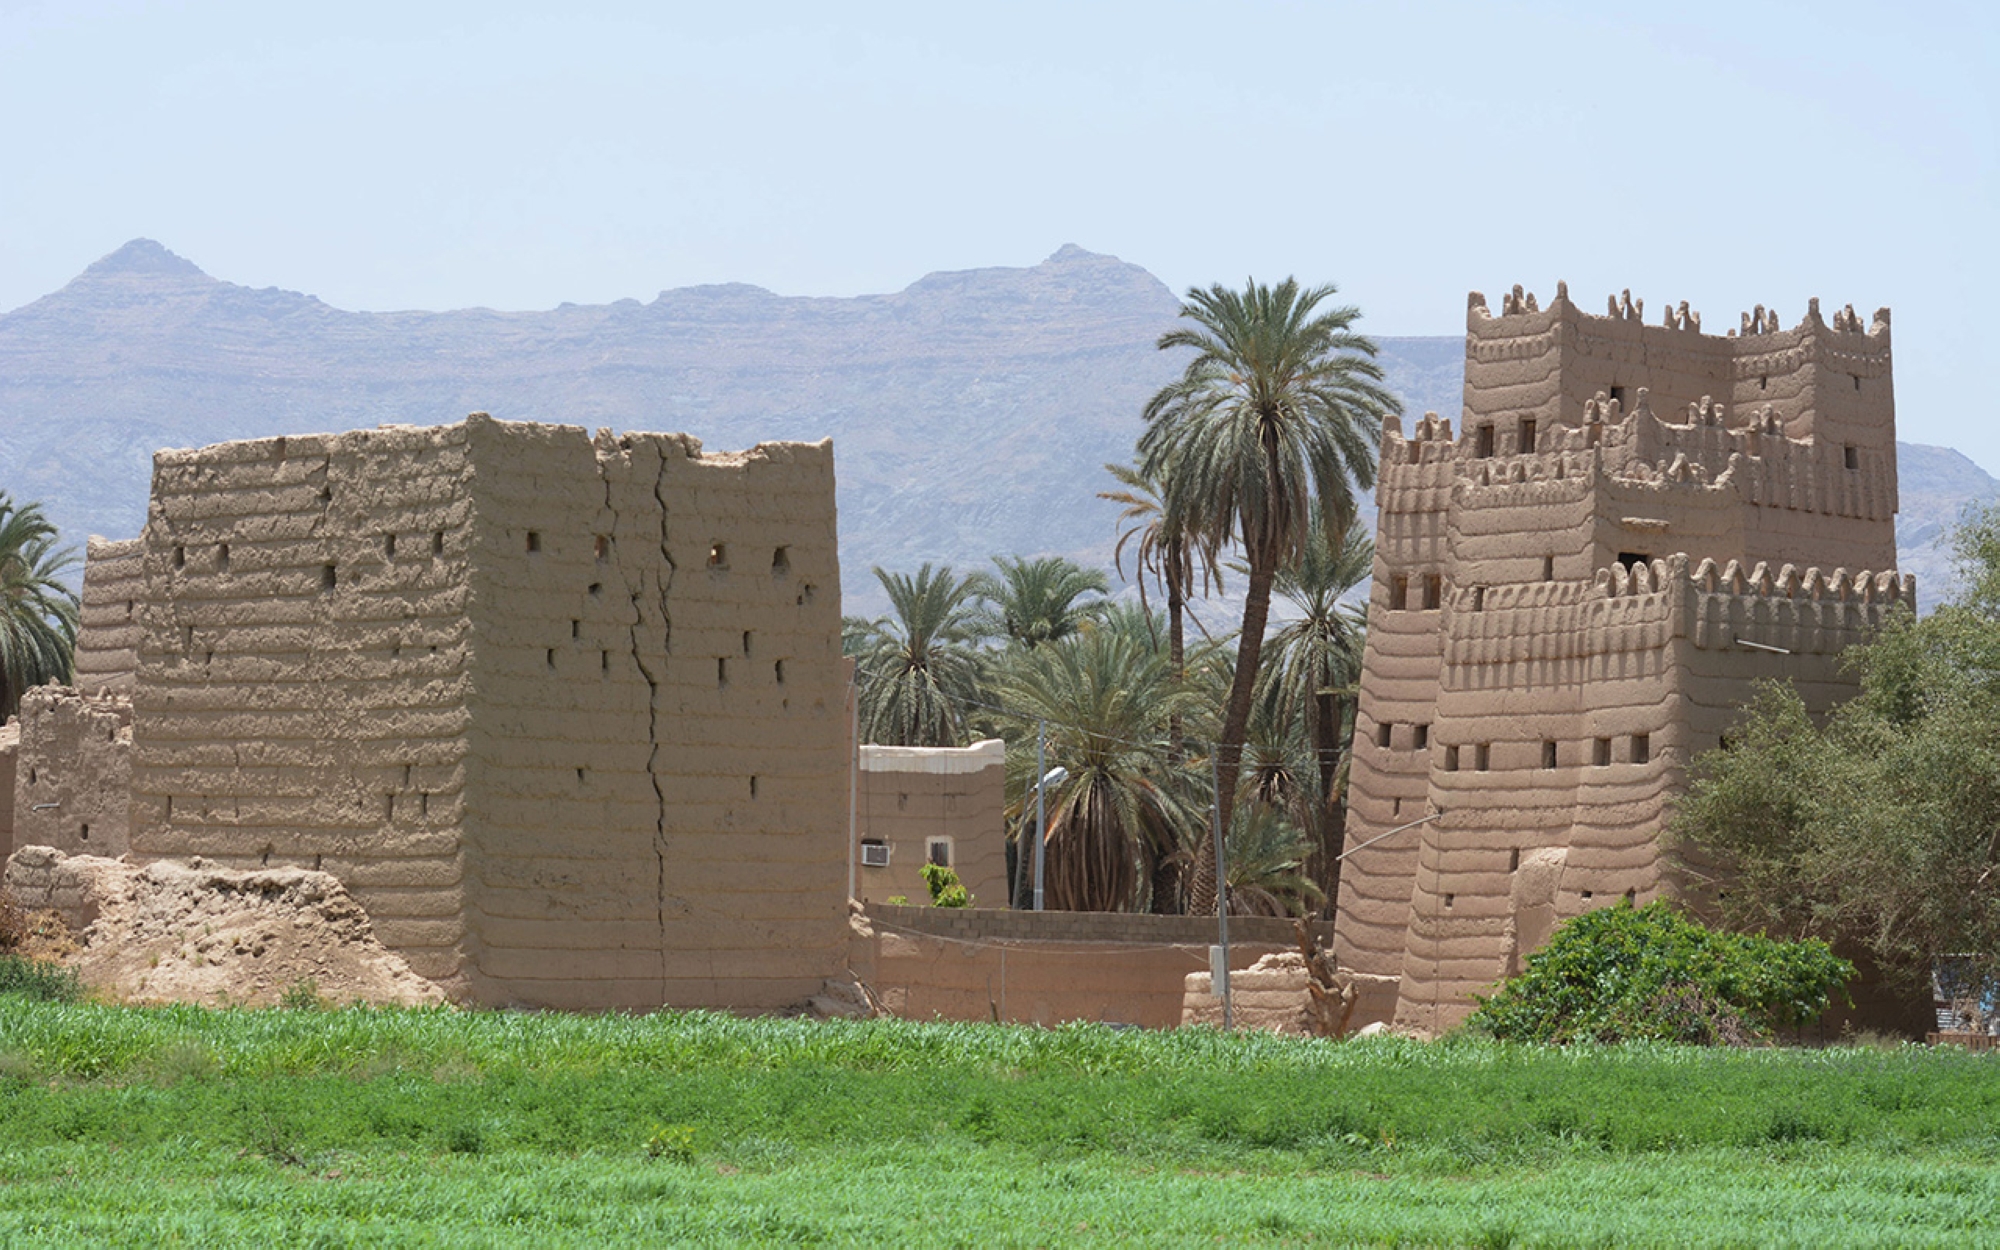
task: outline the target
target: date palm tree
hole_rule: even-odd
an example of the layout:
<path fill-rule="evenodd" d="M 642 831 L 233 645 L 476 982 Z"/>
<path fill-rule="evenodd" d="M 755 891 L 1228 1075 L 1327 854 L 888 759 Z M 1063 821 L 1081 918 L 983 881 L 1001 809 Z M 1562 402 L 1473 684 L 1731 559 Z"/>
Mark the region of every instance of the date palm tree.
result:
<path fill-rule="evenodd" d="M 1358 682 L 1366 627 L 1365 607 L 1346 601 L 1346 596 L 1371 576 L 1375 548 L 1363 524 L 1354 523 L 1334 542 L 1323 525 L 1316 525 L 1297 558 L 1280 568 L 1273 589 L 1300 614 L 1273 634 L 1266 644 L 1269 656 L 1260 674 L 1259 706 L 1273 705 L 1274 714 L 1302 719 L 1316 770 L 1315 801 L 1303 805 L 1303 825 L 1315 844 L 1307 868 L 1327 900 L 1337 899 L 1340 868 L 1338 857 L 1344 814 L 1337 785 L 1346 751 L 1355 688 Z"/>
<path fill-rule="evenodd" d="M 1063 557 L 994 557 L 1000 575 L 976 573 L 969 580 L 981 602 L 981 626 L 988 634 L 1029 648 L 1068 637 L 1099 611 L 1110 586 L 1102 571 L 1086 569 Z"/>
<path fill-rule="evenodd" d="M 75 548 L 57 548 L 58 533 L 35 502 L 18 506 L 5 494 L 0 492 L 0 719 L 16 714 L 22 692 L 37 685 L 71 682 L 79 615 L 78 595 L 60 580 L 79 564 Z"/>
<path fill-rule="evenodd" d="M 934 570 L 925 562 L 914 576 L 873 568 L 891 602 L 891 616 L 870 620 L 849 617 L 843 621 L 843 652 L 856 660 L 859 731 L 862 741 L 896 746 L 960 746 L 969 738 L 968 717 L 979 701 L 984 665 L 978 647 L 982 637 L 972 578 L 959 579 L 948 565 Z"/>
<path fill-rule="evenodd" d="M 1068 776 L 1047 791 L 1046 887 L 1049 907 L 1062 910 L 1124 910 L 1145 905 L 1158 861 L 1179 855 L 1203 819 L 1186 802 L 1188 789 L 1169 762 L 1165 734 L 1166 718 L 1185 709 L 1193 697 L 1177 682 L 1160 651 L 1131 629 L 1094 626 L 1066 639 L 1021 653 L 995 680 L 996 700 L 1007 707 L 1021 736 L 1032 737 L 1039 723 L 1047 723 L 1048 766 L 1065 768 Z"/>
<path fill-rule="evenodd" d="M 1122 578 L 1127 545 L 1131 546 L 1141 606 L 1149 610 L 1146 585 L 1149 576 L 1160 584 L 1167 602 L 1169 658 L 1177 677 L 1186 679 L 1184 619 L 1186 600 L 1195 593 L 1198 578 L 1202 591 L 1222 588 L 1217 548 L 1208 536 L 1191 529 L 1180 515 L 1169 512 L 1163 502 L 1166 493 L 1155 480 L 1133 467 L 1106 463 L 1105 467 L 1126 489 L 1098 493 L 1100 498 L 1125 506 L 1118 519 L 1122 528 L 1114 552 L 1114 562 Z M 1169 737 L 1176 759 L 1182 754 L 1183 726 L 1178 716 L 1171 722 Z"/>
<path fill-rule="evenodd" d="M 1233 810 L 1243 743 L 1258 672 L 1274 581 L 1282 565 L 1298 557 L 1315 526 L 1339 537 L 1356 514 L 1355 489 L 1373 486 L 1381 418 L 1401 406 L 1382 386 L 1375 345 L 1351 329 L 1361 314 L 1353 306 L 1321 307 L 1337 290 L 1331 285 L 1303 288 L 1291 277 L 1273 287 L 1250 281 L 1241 293 L 1220 286 L 1190 290 L 1181 314 L 1190 324 L 1161 335 L 1159 349 L 1193 351 L 1181 377 L 1155 394 L 1145 408 L 1146 429 L 1139 439 L 1140 469 L 1164 487 L 1166 508 L 1216 543 L 1238 543 L 1246 560 L 1248 583 L 1235 669 L 1217 750 L 1220 768 L 1216 800 L 1225 813 Z M 1212 914 L 1217 902 L 1213 870 L 1197 862 L 1191 893 L 1191 910 Z"/>

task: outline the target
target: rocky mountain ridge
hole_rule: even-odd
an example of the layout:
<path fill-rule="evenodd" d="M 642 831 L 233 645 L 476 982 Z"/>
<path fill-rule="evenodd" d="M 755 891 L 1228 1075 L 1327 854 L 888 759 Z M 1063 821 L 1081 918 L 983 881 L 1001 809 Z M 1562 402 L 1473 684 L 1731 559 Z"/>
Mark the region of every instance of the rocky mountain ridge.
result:
<path fill-rule="evenodd" d="M 1108 565 L 1117 508 L 1094 497 L 1109 484 L 1102 463 L 1130 459 L 1143 402 L 1177 367 L 1154 343 L 1179 310 L 1177 296 L 1143 268 L 1069 244 L 1038 265 L 930 274 L 896 293 L 845 298 L 787 297 L 740 283 L 663 291 L 655 298 L 536 311 L 352 312 L 297 292 L 229 284 L 150 240 L 135 240 L 97 262 L 60 290 L 0 317 L 0 483 L 18 499 L 41 499 L 67 535 L 131 536 L 143 522 L 153 450 L 233 439 L 401 422 L 438 424 L 481 409 L 501 418 L 691 432 L 719 450 L 771 439 L 836 439 L 845 591 L 855 611 L 880 606 L 869 566 L 911 567 L 923 559 L 977 567 L 994 553 L 1057 554 Z M 1904 561 L 1935 603 L 1942 555 L 1926 547 L 1968 500 L 2000 497 L 2000 483 L 1949 449 L 1903 446 Z M 1391 383 L 1411 411 L 1457 412 L 1463 340 L 1453 337 L 1379 339 Z"/>

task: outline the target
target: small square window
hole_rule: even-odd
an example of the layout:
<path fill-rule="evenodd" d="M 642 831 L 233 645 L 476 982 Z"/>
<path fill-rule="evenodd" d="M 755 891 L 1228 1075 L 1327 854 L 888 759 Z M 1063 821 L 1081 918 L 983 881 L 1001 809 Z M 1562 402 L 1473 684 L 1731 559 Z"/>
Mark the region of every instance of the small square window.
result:
<path fill-rule="evenodd" d="M 1481 743 L 1475 747 L 1475 767 L 1476 771 L 1484 772 L 1490 770 L 1490 744 Z"/>
<path fill-rule="evenodd" d="M 1542 581 L 1547 582 L 1555 581 L 1554 558 L 1551 554 L 1543 557 L 1542 568 Z"/>
<path fill-rule="evenodd" d="M 1379 747 L 1386 748 L 1391 747 L 1393 725 L 1389 723 L 1380 723 L 1377 727 L 1377 742 Z"/>
<path fill-rule="evenodd" d="M 1444 770 L 1448 772 L 1457 772 L 1460 767 L 1459 747 L 1455 745 L 1447 745 L 1444 750 Z"/>
<path fill-rule="evenodd" d="M 1495 427 L 1489 423 L 1478 427 L 1476 435 L 1476 454 L 1478 458 L 1490 458 L 1494 455 L 1495 443 Z"/>
<path fill-rule="evenodd" d="M 1475 612 L 1484 611 L 1484 587 L 1471 587 L 1470 610 Z"/>
<path fill-rule="evenodd" d="M 942 867 L 950 867 L 952 863 L 952 847 L 951 840 L 947 838 L 929 838 L 926 843 L 926 859 L 928 863 Z"/>
<path fill-rule="evenodd" d="M 1631 762 L 1635 764 L 1647 764 L 1650 759 L 1650 734 L 1634 734 L 1631 739 Z"/>
<path fill-rule="evenodd" d="M 1414 738 L 1413 745 L 1416 750 L 1428 749 L 1428 735 L 1430 726 L 1426 724 L 1418 724 L 1413 726 L 1413 734 Z"/>
<path fill-rule="evenodd" d="M 1858 448 L 1854 445 L 1849 444 L 1844 446 L 1843 455 L 1845 469 L 1852 471 L 1859 468 Z"/>
<path fill-rule="evenodd" d="M 1408 596 L 1408 576 L 1399 574 L 1392 577 L 1389 584 L 1389 609 L 1395 611 L 1401 611 L 1406 609 Z"/>
<path fill-rule="evenodd" d="M 1595 765 L 1601 767 L 1610 765 L 1612 761 L 1612 740 L 1608 738 L 1599 738 L 1595 740 L 1593 759 Z"/>
<path fill-rule="evenodd" d="M 716 543 L 711 546 L 707 561 L 707 566 L 712 569 L 727 569 L 727 554 L 725 544 Z"/>
<path fill-rule="evenodd" d="M 1554 769 L 1558 767 L 1558 745 L 1556 741 L 1546 739 L 1543 744 L 1542 759 L 1542 768 L 1547 769 Z"/>
<path fill-rule="evenodd" d="M 525 545 L 527 553 L 539 553 L 542 549 L 540 533 L 535 531 L 529 531 L 526 535 Z"/>
<path fill-rule="evenodd" d="M 1519 422 L 1518 441 L 1518 453 L 1523 454 L 1532 454 L 1535 450 L 1537 427 L 1536 419 L 1524 418 Z"/>
<path fill-rule="evenodd" d="M 1423 606 L 1425 610 L 1435 610 L 1441 607 L 1442 597 L 1442 574 L 1432 573 L 1425 576 L 1423 591 Z"/>

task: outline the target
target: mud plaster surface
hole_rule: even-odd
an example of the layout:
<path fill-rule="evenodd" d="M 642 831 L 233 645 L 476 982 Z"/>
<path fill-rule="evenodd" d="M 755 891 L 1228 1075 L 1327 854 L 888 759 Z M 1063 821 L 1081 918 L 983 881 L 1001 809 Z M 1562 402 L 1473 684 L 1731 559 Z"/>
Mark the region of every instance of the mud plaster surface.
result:
<path fill-rule="evenodd" d="M 65 855 L 47 848 L 26 848 L 8 862 L 7 879 L 24 905 L 37 907 L 33 879 L 50 880 L 52 893 L 78 905 L 68 910 L 73 921 L 91 917 L 75 935 L 76 951 L 67 959 L 92 989 L 123 1001 L 274 1005 L 292 988 L 308 980 L 328 1002 L 419 1005 L 443 1002 L 443 993 L 377 940 L 365 912 L 331 874 L 295 868 L 236 872 L 194 860 L 136 866 L 98 857 Z"/>

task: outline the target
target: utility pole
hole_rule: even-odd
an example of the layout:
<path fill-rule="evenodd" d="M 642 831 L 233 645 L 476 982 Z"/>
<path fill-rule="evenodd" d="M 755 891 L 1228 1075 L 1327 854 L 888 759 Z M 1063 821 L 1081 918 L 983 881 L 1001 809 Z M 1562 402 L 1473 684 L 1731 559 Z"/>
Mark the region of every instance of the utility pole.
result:
<path fill-rule="evenodd" d="M 1044 910 L 1044 886 L 1046 833 L 1045 816 L 1046 764 L 1045 758 L 1046 742 L 1046 720 L 1038 722 L 1036 781 L 1036 840 L 1034 849 L 1033 880 L 1033 909 L 1038 912 Z"/>
<path fill-rule="evenodd" d="M 1219 959 L 1211 967 L 1212 985 L 1221 999 L 1225 1031 L 1233 1029 L 1233 1015 L 1229 972 L 1228 895 L 1222 816 L 1219 806 L 1219 762 L 1216 751 L 1211 746 L 1212 800 L 1212 826 L 1216 867 Z"/>

